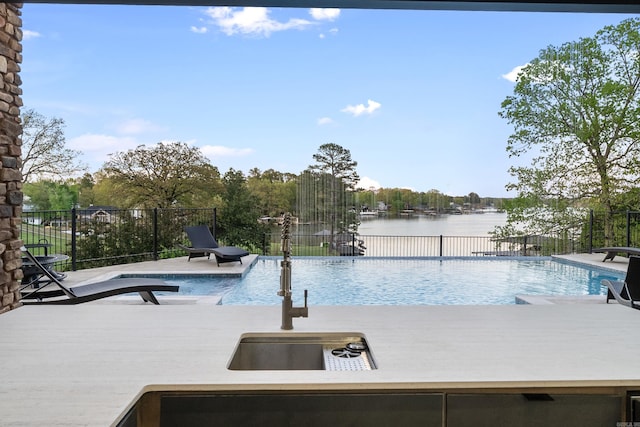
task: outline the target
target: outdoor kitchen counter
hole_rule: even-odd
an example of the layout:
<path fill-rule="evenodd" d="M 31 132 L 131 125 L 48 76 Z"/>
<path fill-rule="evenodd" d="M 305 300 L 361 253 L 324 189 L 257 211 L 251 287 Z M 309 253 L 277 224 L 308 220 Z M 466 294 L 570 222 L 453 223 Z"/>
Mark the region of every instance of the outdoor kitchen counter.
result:
<path fill-rule="evenodd" d="M 85 304 L 77 306 L 26 306 L 0 316 L 0 358 L 5 366 L 0 383 L 0 413 L 2 425 L 39 426 L 106 426 L 116 421 L 145 390 L 307 389 L 338 388 L 356 390 L 374 388 L 434 390 L 541 387 L 640 387 L 640 340 L 636 339 L 640 326 L 640 311 L 612 304 L 469 306 L 309 306 L 309 318 L 294 318 L 294 331 L 280 331 L 280 307 L 250 306 Z M 231 371 L 227 366 L 241 335 L 248 332 L 357 332 L 365 335 L 378 368 L 370 371 Z"/>

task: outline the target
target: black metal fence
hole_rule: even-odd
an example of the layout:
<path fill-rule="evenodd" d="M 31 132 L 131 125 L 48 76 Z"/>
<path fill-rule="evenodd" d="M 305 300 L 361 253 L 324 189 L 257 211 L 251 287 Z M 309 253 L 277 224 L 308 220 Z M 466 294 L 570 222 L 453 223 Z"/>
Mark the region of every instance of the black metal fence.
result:
<path fill-rule="evenodd" d="M 588 249 L 606 246 L 621 246 L 640 247 L 640 211 L 632 211 L 628 210 L 614 212 L 613 217 L 613 235 L 607 244 L 606 242 L 604 221 L 605 219 L 605 212 L 591 211 L 583 233 L 585 245 Z"/>
<path fill-rule="evenodd" d="M 292 239 L 292 255 L 300 256 L 359 255 L 375 257 L 436 257 L 459 256 L 548 256 L 554 254 L 563 254 L 583 251 L 580 240 L 568 235 L 551 237 L 547 236 L 522 236 L 496 239 L 488 236 L 392 236 L 370 235 L 351 235 L 350 239 L 336 240 L 324 235 L 293 234 Z M 280 233 L 265 234 L 263 253 L 273 255 L 280 253 Z"/>
<path fill-rule="evenodd" d="M 183 231 L 186 225 L 206 224 L 214 231 L 216 224 L 216 209 L 117 209 L 92 207 L 87 209 L 73 209 L 69 211 L 49 211 L 23 212 L 21 228 L 21 239 L 34 255 L 57 254 L 68 255 L 68 259 L 55 266 L 58 270 L 73 270 L 179 256 L 184 253 L 176 247 L 177 243 L 189 243 Z"/>
<path fill-rule="evenodd" d="M 185 254 L 175 245 L 189 243 L 183 230 L 186 225 L 207 224 L 215 233 L 217 220 L 215 208 L 199 209 L 169 209 L 127 210 L 94 207 L 67 211 L 23 212 L 21 238 L 35 255 L 60 254 L 70 257 L 55 267 L 61 270 L 73 270 L 180 256 Z M 507 256 L 541 256 L 589 251 L 604 244 L 603 214 L 591 213 L 579 235 L 539 236 L 535 235 L 511 237 L 499 239 L 486 236 L 414 236 L 348 235 L 335 236 L 294 234 L 292 238 L 292 256 L 361 255 L 375 257 Z M 640 246 L 640 211 L 627 211 L 616 213 L 613 244 L 620 246 Z M 264 234 L 262 255 L 280 255 L 280 231 Z M 224 235 L 217 239 L 224 245 Z"/>

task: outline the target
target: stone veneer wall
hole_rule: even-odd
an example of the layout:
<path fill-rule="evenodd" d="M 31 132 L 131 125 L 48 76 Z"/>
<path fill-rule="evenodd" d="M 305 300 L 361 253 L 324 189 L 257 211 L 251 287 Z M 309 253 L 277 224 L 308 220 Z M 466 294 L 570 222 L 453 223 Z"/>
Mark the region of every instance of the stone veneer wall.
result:
<path fill-rule="evenodd" d="M 22 59 L 22 34 L 21 3 L 0 3 L 0 268 L 0 314 L 20 306 L 19 299 L 19 289 L 22 272 L 20 268 L 21 253 L 20 224 L 22 208 L 21 143 L 21 133 L 20 108 L 22 104 L 19 72 Z"/>

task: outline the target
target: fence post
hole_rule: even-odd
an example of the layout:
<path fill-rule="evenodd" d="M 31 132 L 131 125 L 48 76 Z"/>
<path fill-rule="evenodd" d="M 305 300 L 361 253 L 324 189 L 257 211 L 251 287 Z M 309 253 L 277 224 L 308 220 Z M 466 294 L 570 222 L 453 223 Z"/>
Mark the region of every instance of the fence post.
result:
<path fill-rule="evenodd" d="M 352 233 L 352 240 L 351 245 L 352 243 L 351 250 L 351 255 L 354 256 L 356 255 L 356 242 L 355 233 Z"/>
<path fill-rule="evenodd" d="M 216 233 L 217 225 L 217 208 L 214 207 L 213 210 L 213 228 L 212 232 L 214 239 L 218 240 L 217 239 Z"/>
<path fill-rule="evenodd" d="M 442 257 L 443 255 L 443 235 L 440 235 L 439 238 L 439 256 Z"/>
<path fill-rule="evenodd" d="M 594 213 L 593 209 L 590 210 L 589 223 L 589 232 L 588 249 L 588 253 L 592 253 L 593 246 L 593 242 L 594 222 Z"/>
<path fill-rule="evenodd" d="M 158 260 L 158 208 L 156 207 L 153 212 L 153 260 L 156 261 Z"/>
<path fill-rule="evenodd" d="M 267 245 L 267 233 L 263 233 L 263 238 L 262 247 L 263 251 L 262 255 L 267 255 L 266 251 Z"/>
<path fill-rule="evenodd" d="M 630 226 L 631 218 L 631 213 L 628 209 L 626 212 L 626 246 L 629 247 L 631 246 L 631 230 Z"/>
<path fill-rule="evenodd" d="M 73 272 L 77 270 L 76 258 L 77 260 L 77 220 L 76 209 L 75 207 L 71 209 L 71 266 Z"/>

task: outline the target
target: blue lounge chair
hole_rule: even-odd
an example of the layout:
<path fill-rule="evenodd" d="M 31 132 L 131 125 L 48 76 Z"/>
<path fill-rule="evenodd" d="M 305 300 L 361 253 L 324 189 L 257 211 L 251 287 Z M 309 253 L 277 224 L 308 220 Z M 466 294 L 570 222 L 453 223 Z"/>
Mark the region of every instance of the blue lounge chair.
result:
<path fill-rule="evenodd" d="M 633 308 L 640 309 L 640 257 L 632 256 L 629 259 L 629 263 L 626 276 L 624 281 L 615 281 L 604 279 L 600 282 L 607 287 L 608 289 L 606 300 L 607 304 L 611 299 L 615 299 L 620 304 Z"/>
<path fill-rule="evenodd" d="M 21 303 L 27 305 L 55 304 L 59 305 L 78 304 L 113 296 L 136 292 L 140 295 L 145 302 L 151 302 L 157 305 L 159 302 L 153 292 L 157 291 L 178 292 L 179 287 L 174 285 L 168 285 L 160 279 L 144 278 L 116 278 L 90 284 L 68 288 L 61 283 L 51 270 L 43 266 L 38 259 L 29 252 L 26 248 L 22 246 L 22 250 L 31 265 L 39 269 L 41 273 L 49 279 L 45 285 L 31 290 L 21 289 Z M 44 289 L 53 284 L 57 285 L 56 289 Z"/>
<path fill-rule="evenodd" d="M 210 254 L 214 254 L 217 264 L 232 262 L 239 262 L 242 264 L 242 257 L 249 255 L 249 252 L 241 248 L 233 246 L 220 246 L 206 225 L 200 225 L 196 226 L 189 226 L 185 227 L 185 231 L 188 237 L 191 242 L 191 246 L 187 246 L 180 244 L 178 246 L 189 253 L 188 262 L 192 258 L 205 256 L 210 257 Z"/>

